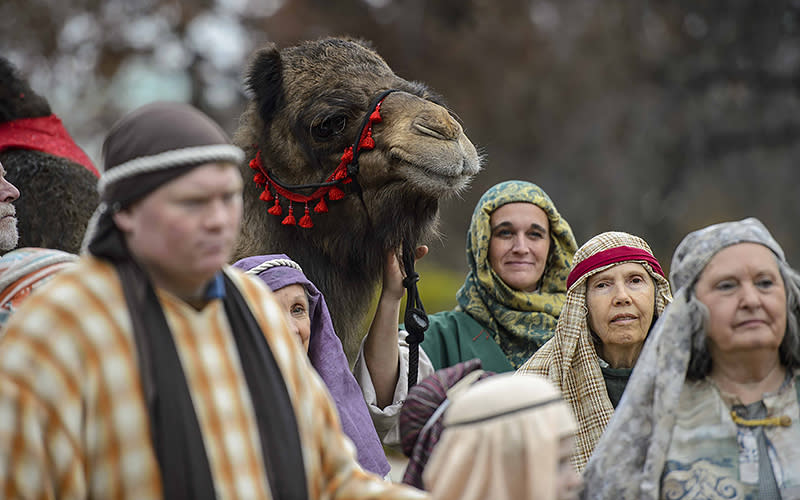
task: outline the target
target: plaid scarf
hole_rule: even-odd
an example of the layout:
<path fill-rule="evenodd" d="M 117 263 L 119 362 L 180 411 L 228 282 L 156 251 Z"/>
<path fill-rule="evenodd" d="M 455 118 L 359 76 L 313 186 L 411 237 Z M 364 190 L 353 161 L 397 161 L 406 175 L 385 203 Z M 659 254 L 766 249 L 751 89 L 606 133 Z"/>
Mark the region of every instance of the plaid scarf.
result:
<path fill-rule="evenodd" d="M 588 310 L 586 304 L 586 281 L 591 276 L 623 262 L 615 262 L 594 269 L 580 276 L 567 291 L 565 306 L 559 319 L 553 339 L 548 342 L 529 360 L 521 367 L 518 373 L 533 373 L 547 376 L 560 390 L 571 407 L 578 422 L 578 431 L 576 435 L 576 451 L 571 461 L 581 472 L 614 411 L 607 390 L 587 320 Z M 573 264 L 574 268 L 593 256 L 608 249 L 626 246 L 644 250 L 653 255 L 645 240 L 623 232 L 606 232 L 592 238 L 576 252 Z M 651 264 L 643 260 L 622 261 L 642 264 L 653 278 L 656 285 L 656 314 L 660 316 L 671 299 L 669 284 L 666 278 L 652 269 Z"/>
<path fill-rule="evenodd" d="M 566 282 L 572 258 L 577 245 L 569 224 L 563 219 L 546 193 L 535 184 L 522 181 L 507 181 L 490 188 L 480 199 L 474 211 L 467 237 L 467 257 L 470 270 L 463 285 L 457 294 L 458 308 L 467 313 L 489 330 L 515 369 L 523 363 L 552 336 L 565 299 Z M 489 243 L 491 236 L 490 218 L 492 213 L 501 206 L 518 202 L 532 203 L 542 209 L 548 216 L 552 241 L 548 259 L 538 290 L 534 292 L 525 292 L 512 289 L 492 269 L 488 259 Z"/>

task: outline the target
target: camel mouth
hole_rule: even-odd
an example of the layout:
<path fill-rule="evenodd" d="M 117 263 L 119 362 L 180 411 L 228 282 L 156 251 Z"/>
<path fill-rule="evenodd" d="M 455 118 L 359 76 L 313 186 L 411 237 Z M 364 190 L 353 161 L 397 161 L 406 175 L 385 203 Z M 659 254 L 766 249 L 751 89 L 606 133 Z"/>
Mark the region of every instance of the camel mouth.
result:
<path fill-rule="evenodd" d="M 468 160 L 463 158 L 451 164 L 433 166 L 406 158 L 402 154 L 393 153 L 392 157 L 396 172 L 406 180 L 419 188 L 424 192 L 429 192 L 437 196 L 445 195 L 459 192 L 467 187 L 477 170 L 470 167 Z"/>

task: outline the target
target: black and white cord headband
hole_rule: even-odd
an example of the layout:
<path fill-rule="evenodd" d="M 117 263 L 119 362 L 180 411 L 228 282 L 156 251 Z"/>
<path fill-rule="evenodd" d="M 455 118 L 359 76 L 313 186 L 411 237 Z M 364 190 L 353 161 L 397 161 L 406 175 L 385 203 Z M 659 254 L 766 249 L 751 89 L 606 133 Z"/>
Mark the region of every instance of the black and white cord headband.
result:
<path fill-rule="evenodd" d="M 279 259 L 268 260 L 246 271 L 245 270 L 246 274 L 258 275 L 262 272 L 269 269 L 276 267 L 289 267 L 297 270 L 302 273 L 302 269 L 299 264 L 292 260 L 288 259 L 279 258 Z"/>
<path fill-rule="evenodd" d="M 162 153 L 135 158 L 120 164 L 109 170 L 103 172 L 97 184 L 97 190 L 100 195 L 101 200 L 108 187 L 122 180 L 144 174 L 181 166 L 194 164 L 199 165 L 212 162 L 229 162 L 239 166 L 243 161 L 246 155 L 239 147 L 228 144 L 189 147 L 166 151 Z M 120 208 L 110 205 L 102 200 L 88 222 L 81 248 L 81 254 L 88 253 L 88 245 L 92 240 L 96 231 L 99 218 L 109 210 L 116 211 Z"/>

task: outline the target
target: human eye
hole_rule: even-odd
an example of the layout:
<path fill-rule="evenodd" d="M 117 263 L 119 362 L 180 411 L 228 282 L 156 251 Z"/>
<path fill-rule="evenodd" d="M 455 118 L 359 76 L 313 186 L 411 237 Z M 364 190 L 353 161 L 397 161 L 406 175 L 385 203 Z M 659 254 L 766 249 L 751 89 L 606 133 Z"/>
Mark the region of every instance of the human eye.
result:
<path fill-rule="evenodd" d="M 188 198 L 183 198 L 178 201 L 179 204 L 185 207 L 192 208 L 196 208 L 202 206 L 206 200 L 199 198 L 190 197 Z"/>
<path fill-rule="evenodd" d="M 299 317 L 304 317 L 306 314 L 306 307 L 302 304 L 297 303 L 293 305 L 290 309 L 290 314 L 291 312 L 292 316 Z"/>
<path fill-rule="evenodd" d="M 528 237 L 532 239 L 543 239 L 545 236 L 543 232 L 537 230 L 533 230 L 528 232 Z"/>
<path fill-rule="evenodd" d="M 757 279 L 755 283 L 758 288 L 763 289 L 768 289 L 774 285 L 776 281 L 771 278 L 767 277 L 763 277 L 758 279 Z"/>
<path fill-rule="evenodd" d="M 716 290 L 726 292 L 724 291 L 729 291 L 733 290 L 736 286 L 735 280 L 729 279 L 725 279 L 727 280 L 722 280 L 716 283 L 714 287 Z"/>
<path fill-rule="evenodd" d="M 225 204 L 230 204 L 234 203 L 238 200 L 240 196 L 240 192 L 238 191 L 230 191 L 232 192 L 228 192 L 223 195 L 222 199 Z"/>
<path fill-rule="evenodd" d="M 511 236 L 512 234 L 511 230 L 507 228 L 500 228 L 495 231 L 495 236 L 501 238 L 507 238 Z"/>
<path fill-rule="evenodd" d="M 629 282 L 633 285 L 637 286 L 644 285 L 648 283 L 647 279 L 642 275 L 637 274 L 630 277 Z"/>

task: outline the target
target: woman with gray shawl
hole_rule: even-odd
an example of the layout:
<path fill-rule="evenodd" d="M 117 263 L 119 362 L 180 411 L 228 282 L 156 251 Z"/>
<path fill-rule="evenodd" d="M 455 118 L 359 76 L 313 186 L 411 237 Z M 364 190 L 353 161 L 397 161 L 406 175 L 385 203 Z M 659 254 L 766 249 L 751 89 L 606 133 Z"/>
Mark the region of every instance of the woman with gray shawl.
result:
<path fill-rule="evenodd" d="M 781 499 L 800 498 L 800 383 L 800 341 L 798 336 L 800 307 L 800 277 L 787 263 L 781 248 L 760 221 L 750 218 L 741 221 L 717 224 L 689 234 L 674 252 L 670 275 L 675 298 L 662 315 L 643 350 L 625 394 L 585 470 L 584 498 L 633 500 L 648 499 Z"/>

